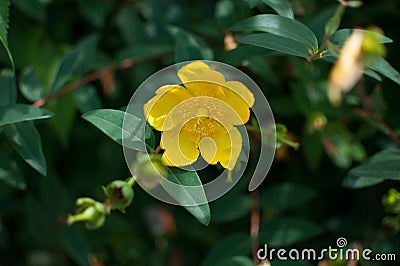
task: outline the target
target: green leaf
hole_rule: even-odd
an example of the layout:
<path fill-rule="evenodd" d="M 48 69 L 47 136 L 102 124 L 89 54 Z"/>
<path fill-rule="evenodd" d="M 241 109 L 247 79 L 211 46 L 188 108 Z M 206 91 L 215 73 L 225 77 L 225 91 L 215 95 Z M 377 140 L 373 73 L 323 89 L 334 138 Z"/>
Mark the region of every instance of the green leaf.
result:
<path fill-rule="evenodd" d="M 0 153 L 0 180 L 1 180 L 10 186 L 19 189 L 23 190 L 26 189 L 26 185 L 25 181 L 22 177 L 18 166 L 16 162 L 4 154 Z"/>
<path fill-rule="evenodd" d="M 56 114 L 56 119 L 52 119 L 48 122 L 57 135 L 63 147 L 67 147 L 69 138 L 71 131 L 76 115 L 76 108 L 74 104 L 73 98 L 71 94 L 67 94 L 47 104 L 47 108 L 51 111 Z"/>
<path fill-rule="evenodd" d="M 80 0 L 79 3 L 79 10 L 83 15 L 94 27 L 99 28 L 103 28 L 105 24 L 107 16 L 112 10 L 113 8 L 113 4 L 109 2 L 104 1 L 90 0 Z"/>
<path fill-rule="evenodd" d="M 377 184 L 382 183 L 384 180 L 385 179 L 377 178 L 364 177 L 360 176 L 349 175 L 345 177 L 342 183 L 343 186 L 349 188 L 357 189 L 362 188 L 373 186 Z"/>
<path fill-rule="evenodd" d="M 350 170 L 348 175 L 365 178 L 374 179 L 379 179 L 383 180 L 387 179 L 400 180 L 400 149 L 389 149 L 384 151 L 383 151 L 376 154 L 365 163 Z M 372 182 L 373 180 L 365 180 Z M 377 182 L 379 180 L 375 180 Z"/>
<path fill-rule="evenodd" d="M 270 209 L 283 210 L 295 207 L 309 201 L 314 198 L 315 198 L 316 194 L 315 190 L 305 186 L 299 184 L 289 183 L 282 183 L 277 185 L 268 187 L 260 193 L 260 204 L 263 208 Z"/>
<path fill-rule="evenodd" d="M 384 58 L 376 56 L 377 57 L 372 58 L 371 61 L 368 62 L 368 66 L 373 70 L 390 79 L 400 85 L 400 73 L 389 64 Z"/>
<path fill-rule="evenodd" d="M 8 41 L 7 36 L 9 24 L 9 7 L 10 3 L 9 0 L 2 0 L 0 3 L 0 41 L 3 45 L 6 51 L 12 65 L 13 69 L 15 69 L 14 64 L 13 58 L 8 46 Z"/>
<path fill-rule="evenodd" d="M 222 261 L 217 264 L 219 266 L 254 266 L 254 261 L 248 257 L 246 256 L 234 256 L 232 257 Z"/>
<path fill-rule="evenodd" d="M 259 4 L 261 0 L 242 0 L 248 4 L 249 8 L 253 8 L 257 6 Z"/>
<path fill-rule="evenodd" d="M 46 12 L 44 3 L 38 0 L 13 0 L 13 4 L 24 13 L 29 16 L 43 23 L 46 19 Z"/>
<path fill-rule="evenodd" d="M 81 113 L 85 113 L 92 110 L 96 109 L 100 109 L 102 107 L 101 100 L 97 92 L 95 87 L 91 85 L 86 85 L 88 86 L 84 86 L 73 92 L 73 97 L 76 105 L 78 109 Z"/>
<path fill-rule="evenodd" d="M 254 34 L 246 36 L 238 40 L 239 43 L 248 44 L 260 47 L 266 48 L 277 51 L 287 54 L 302 57 L 308 59 L 310 58 L 310 55 L 307 46 L 302 43 L 296 41 L 292 39 L 286 38 L 268 33 L 262 33 L 258 34 Z"/>
<path fill-rule="evenodd" d="M 177 202 L 187 210 L 201 223 L 205 225 L 209 224 L 211 216 L 210 214 L 210 210 L 201 181 L 196 171 L 188 171 L 182 170 L 178 168 L 167 168 L 168 172 L 165 180 L 161 178 L 160 183 L 167 193 L 173 197 Z M 175 184 L 171 184 L 171 182 Z"/>
<path fill-rule="evenodd" d="M 82 115 L 82 118 L 93 124 L 95 126 L 117 143 L 131 149 L 142 151 L 146 152 L 146 148 L 143 144 L 146 136 L 144 136 L 143 127 L 144 129 L 143 121 L 139 118 L 133 115 L 119 110 L 107 109 L 99 109 L 97 110 L 90 111 Z M 129 136 L 129 139 L 123 140 L 123 136 Z M 123 126 L 125 121 L 125 127 Z"/>
<path fill-rule="evenodd" d="M 49 93 L 50 96 L 54 94 L 59 91 L 73 74 L 82 74 L 88 70 L 95 60 L 94 60 L 98 39 L 98 35 L 91 35 L 83 40 L 74 48 L 67 53 L 62 59 L 58 68 Z"/>
<path fill-rule="evenodd" d="M 340 29 L 334 33 L 330 36 L 330 40 L 336 45 L 339 46 L 343 45 L 349 36 L 355 31 L 375 35 L 379 43 L 389 43 L 393 42 L 393 40 L 383 35 L 376 32 L 366 30 L 358 29 Z"/>
<path fill-rule="evenodd" d="M 235 256 L 246 255 L 251 252 L 251 243 L 250 236 L 246 234 L 235 234 L 224 238 L 214 245 L 213 249 L 209 252 L 204 260 L 201 265 L 204 266 L 218 265 L 220 263 Z"/>
<path fill-rule="evenodd" d="M 45 158 L 42 149 L 42 144 L 40 136 L 36 128 L 32 122 L 22 122 L 6 126 L 6 134 L 11 140 L 13 144 L 14 148 L 25 161 L 36 170 L 41 174 L 45 176 L 47 172 L 47 167 Z"/>
<path fill-rule="evenodd" d="M 128 59 L 137 60 L 142 60 L 154 58 L 170 52 L 173 48 L 168 44 L 163 44 L 159 43 L 161 44 L 151 44 L 139 45 L 135 45 L 126 49 L 124 49 L 117 54 L 116 59 L 117 62 L 122 62 Z"/>
<path fill-rule="evenodd" d="M 17 92 L 15 87 L 14 76 L 14 72 L 9 69 L 5 69 L 0 72 L 0 106 L 3 106 L 16 103 L 17 97 Z"/>
<path fill-rule="evenodd" d="M 22 71 L 20 85 L 19 87 L 22 94 L 25 98 L 32 102 L 35 102 L 43 98 L 44 96 L 43 90 L 43 86 L 41 81 L 35 70 L 31 66 L 26 68 Z"/>
<path fill-rule="evenodd" d="M 0 126 L 25 121 L 41 119 L 45 119 L 50 117 L 54 114 L 46 110 L 28 105 L 20 104 L 11 104 L 13 105 L 1 106 L 0 109 Z"/>
<path fill-rule="evenodd" d="M 264 244 L 273 247 L 285 247 L 290 245 L 296 243 L 309 239 L 318 235 L 323 231 L 320 226 L 310 221 L 298 218 L 282 217 L 270 220 L 260 225 L 259 238 L 259 243 Z"/>
<path fill-rule="evenodd" d="M 69 256 L 78 263 L 82 266 L 88 266 L 92 265 L 89 260 L 89 252 L 90 254 L 89 244 L 84 232 L 76 228 L 78 227 L 64 227 L 61 233 L 61 242 L 65 248 Z"/>
<path fill-rule="evenodd" d="M 307 26 L 296 20 L 284 17 L 277 15 L 268 14 L 264 15 L 259 15 L 248 18 L 239 22 L 231 27 L 231 31 L 257 31 L 266 32 L 289 39 L 296 41 L 296 42 L 304 44 L 307 49 L 310 48 L 315 52 L 318 48 L 318 41 L 315 35 Z"/>
<path fill-rule="evenodd" d="M 322 142 L 321 134 L 317 133 L 312 133 L 314 134 L 306 134 L 303 139 L 301 143 L 302 150 L 307 163 L 311 170 L 316 171 L 318 168 L 322 159 L 324 150 Z"/>
<path fill-rule="evenodd" d="M 285 0 L 263 0 L 263 2 L 269 6 L 280 15 L 284 17 L 287 17 L 291 19 L 294 19 L 294 15 L 293 10 L 291 6 L 289 1 Z"/>
<path fill-rule="evenodd" d="M 234 193 L 230 192 L 210 204 L 211 210 L 212 222 L 226 222 L 235 220 L 244 216 L 250 212 L 251 206 L 251 201 L 249 195 L 240 193 Z"/>
<path fill-rule="evenodd" d="M 207 44 L 202 40 L 198 37 L 178 27 L 171 26 L 167 29 L 171 32 L 175 39 L 175 63 L 186 61 L 200 59 L 209 60 L 213 60 L 214 57 L 213 50 L 209 48 Z"/>

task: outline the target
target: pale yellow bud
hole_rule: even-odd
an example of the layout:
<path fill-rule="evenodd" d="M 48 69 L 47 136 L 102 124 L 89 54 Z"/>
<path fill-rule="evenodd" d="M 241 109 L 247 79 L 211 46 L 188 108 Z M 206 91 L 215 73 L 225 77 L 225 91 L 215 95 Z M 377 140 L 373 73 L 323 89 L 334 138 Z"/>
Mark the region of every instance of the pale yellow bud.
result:
<path fill-rule="evenodd" d="M 329 78 L 328 97 L 332 105 L 340 105 L 342 100 L 342 93 L 350 91 L 356 84 L 360 79 L 363 73 L 364 67 L 361 59 L 362 53 L 362 49 L 363 41 L 364 37 L 362 31 L 354 31 L 348 38 L 345 43 L 341 50 L 337 61 L 333 67 L 330 74 Z"/>

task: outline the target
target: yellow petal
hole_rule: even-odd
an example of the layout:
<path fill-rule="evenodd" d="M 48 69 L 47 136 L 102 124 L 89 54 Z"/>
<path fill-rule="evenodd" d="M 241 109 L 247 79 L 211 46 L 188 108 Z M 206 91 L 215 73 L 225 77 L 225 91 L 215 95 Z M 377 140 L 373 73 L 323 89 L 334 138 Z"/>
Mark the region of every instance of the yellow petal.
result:
<path fill-rule="evenodd" d="M 190 99 L 191 95 L 187 90 L 180 86 L 176 85 L 166 85 L 159 88 L 156 92 L 156 96 L 149 100 L 144 106 L 144 114 L 149 124 L 154 128 L 160 131 L 169 130 L 174 126 L 173 120 L 168 120 L 166 124 L 165 119 L 173 108 L 180 103 L 185 100 Z"/>
<path fill-rule="evenodd" d="M 198 144 L 193 136 L 189 134 L 184 130 L 180 130 L 172 129 L 173 130 L 165 131 L 162 133 L 160 145 L 165 151 L 162 157 L 164 164 L 171 166 L 184 166 L 189 165 L 196 161 L 199 155 Z"/>
<path fill-rule="evenodd" d="M 240 125 L 246 123 L 250 116 L 249 106 L 245 99 L 233 90 L 230 89 L 220 84 L 216 83 L 202 81 L 188 82 L 185 85 L 187 89 L 193 96 L 191 100 L 199 99 L 195 105 L 202 105 L 209 110 L 209 117 L 217 120 L 226 126 L 233 125 Z"/>
<path fill-rule="evenodd" d="M 224 83 L 225 79 L 223 75 L 219 72 L 211 69 L 206 63 L 200 61 L 196 61 L 188 64 L 184 66 L 178 71 L 178 75 L 181 80 L 184 84 L 188 82 L 195 81 L 206 81 L 211 82 Z"/>
<path fill-rule="evenodd" d="M 248 104 L 249 107 L 252 107 L 254 104 L 255 99 L 253 93 L 242 83 L 238 81 L 227 81 L 225 84 L 229 89 L 233 91 L 241 97 L 242 97 L 244 101 Z"/>
<path fill-rule="evenodd" d="M 242 146 L 242 138 L 240 133 L 237 128 L 232 128 L 229 132 L 221 126 L 221 129 L 215 134 L 202 139 L 199 144 L 199 148 L 202 156 L 207 163 L 214 164 L 220 162 L 223 167 L 229 170 L 233 169 L 236 163 L 240 153 Z"/>

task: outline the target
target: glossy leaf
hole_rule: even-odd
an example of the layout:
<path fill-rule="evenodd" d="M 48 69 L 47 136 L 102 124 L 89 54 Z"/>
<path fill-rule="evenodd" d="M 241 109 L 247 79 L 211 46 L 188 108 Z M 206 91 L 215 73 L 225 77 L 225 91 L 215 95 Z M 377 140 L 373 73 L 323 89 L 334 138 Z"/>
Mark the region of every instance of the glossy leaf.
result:
<path fill-rule="evenodd" d="M 7 38 L 9 23 L 9 9 L 10 1 L 8 0 L 2 0 L 0 3 L 0 41 L 4 47 L 6 51 L 13 68 L 14 70 L 14 63 L 12 55 L 8 45 L 8 38 Z"/>
<path fill-rule="evenodd" d="M 139 118 L 131 114 L 129 114 L 119 110 L 107 109 L 100 109 L 96 110 L 90 111 L 82 115 L 84 119 L 91 123 L 116 142 L 121 145 L 124 145 L 128 148 L 145 152 L 145 146 L 143 143 L 145 138 L 143 130 L 143 121 Z M 129 139 L 123 140 L 123 136 L 129 136 Z M 124 129 L 124 118 L 126 126 Z"/>
<path fill-rule="evenodd" d="M 349 175 L 366 178 L 379 179 L 387 179 L 400 180 L 400 149 L 389 149 L 378 153 L 375 155 L 365 163 L 350 170 Z"/>
<path fill-rule="evenodd" d="M 35 102 L 43 98 L 44 94 L 43 91 L 44 91 L 42 83 L 39 77 L 33 67 L 26 67 L 22 72 L 21 76 L 20 85 L 19 87 L 22 94 L 25 98 L 32 102 Z"/>
<path fill-rule="evenodd" d="M 137 60 L 142 60 L 146 59 L 155 58 L 171 51 L 172 51 L 172 47 L 170 45 L 166 44 L 146 44 L 148 45 L 143 45 L 139 46 L 135 45 L 126 49 L 124 49 L 118 53 L 116 57 L 118 62 L 122 62 L 128 59 Z"/>
<path fill-rule="evenodd" d="M 290 245 L 296 243 L 309 239 L 318 235 L 323 231 L 320 226 L 310 221 L 297 218 L 282 217 L 280 218 L 276 218 L 261 224 L 260 226 L 259 239 L 259 243 L 266 244 L 272 247 L 285 247 Z"/>
<path fill-rule="evenodd" d="M 280 15 L 284 17 L 287 17 L 291 19 L 294 19 L 294 15 L 293 10 L 288 0 L 263 0 L 263 2 L 269 6 L 274 10 Z"/>
<path fill-rule="evenodd" d="M 5 69 L 0 72 L 0 106 L 3 106 L 16 103 L 17 97 L 17 92 L 15 86 L 14 78 L 14 74 L 13 70 Z"/>
<path fill-rule="evenodd" d="M 374 57 L 368 64 L 368 66 L 373 70 L 390 79 L 400 85 L 400 73 L 389 64 L 386 60 L 381 57 Z"/>
<path fill-rule="evenodd" d="M 200 59 L 209 60 L 213 60 L 214 55 L 213 50 L 208 47 L 207 44 L 198 37 L 193 34 L 182 29 L 177 27 L 169 27 L 170 32 L 172 33 L 175 38 L 175 63 L 186 61 Z"/>
<path fill-rule="evenodd" d="M 32 122 L 22 122 L 6 126 L 6 134 L 11 140 L 13 144 L 14 148 L 18 153 L 30 166 L 36 170 L 41 174 L 45 176 L 47 172 L 47 167 L 45 158 L 42 149 L 42 144 L 41 139 L 39 133 L 36 128 Z"/>
<path fill-rule="evenodd" d="M 282 210 L 292 208 L 307 202 L 314 198 L 316 194 L 315 190 L 305 186 L 299 184 L 291 183 L 282 183 L 277 185 L 268 187 L 260 193 L 260 205 L 264 208 L 269 209 Z"/>
<path fill-rule="evenodd" d="M 28 0 L 30 1 L 24 0 L 13 0 L 13 4 L 20 10 L 27 15 L 43 23 L 46 19 L 46 12 L 44 3 L 43 3 L 39 0 Z"/>
<path fill-rule="evenodd" d="M 375 178 L 359 176 L 351 175 L 349 175 L 345 177 L 342 183 L 343 186 L 349 188 L 357 189 L 362 188 L 373 186 L 383 182 L 385 180 L 381 178 Z"/>
<path fill-rule="evenodd" d="M 53 81 L 49 94 L 52 95 L 59 91 L 65 84 L 68 80 L 74 73 L 83 74 L 93 62 L 94 53 L 96 49 L 98 38 L 96 35 L 92 35 L 87 37 L 74 48 L 67 53 L 62 59 L 59 66 L 54 80 Z"/>
<path fill-rule="evenodd" d="M 389 43 L 393 42 L 393 40 L 381 34 L 371 31 L 359 29 L 340 29 L 334 33 L 330 36 L 330 40 L 335 44 L 339 46 L 343 45 L 348 37 L 352 34 L 351 33 L 355 31 L 364 33 L 373 34 L 377 39 L 380 43 Z"/>
<path fill-rule="evenodd" d="M 81 113 L 85 113 L 92 110 L 101 108 L 102 106 L 101 100 L 97 92 L 95 87 L 91 85 L 87 85 L 89 86 L 85 86 L 78 89 L 73 92 L 73 96 L 76 106 Z"/>
<path fill-rule="evenodd" d="M 231 235 L 222 239 L 214 245 L 213 249 L 207 254 L 205 259 L 201 265 L 204 266 L 217 265 L 225 260 L 235 256 L 245 255 L 250 254 L 251 250 L 251 243 L 250 236 L 245 234 L 234 234 L 236 235 Z"/>
<path fill-rule="evenodd" d="M 254 8 L 255 7 L 259 4 L 261 0 L 242 0 L 247 3 L 250 8 Z"/>
<path fill-rule="evenodd" d="M 318 50 L 318 42 L 317 38 L 313 32 L 305 25 L 300 22 L 290 18 L 284 17 L 277 15 L 268 14 L 266 15 L 259 15 L 248 18 L 239 22 L 231 27 L 231 30 L 236 31 L 257 31 L 266 32 L 289 39 L 290 39 L 303 44 L 308 48 L 312 48 L 312 50 Z"/>
<path fill-rule="evenodd" d="M 168 180 L 161 179 L 160 183 L 167 193 L 173 197 L 177 202 L 187 210 L 201 223 L 205 225 L 208 225 L 211 219 L 210 210 L 201 181 L 199 177 L 195 171 L 187 171 L 176 168 L 168 168 L 168 172 L 166 178 Z M 175 184 L 180 185 L 178 186 L 174 185 Z M 172 184 L 170 182 L 175 183 Z"/>
<path fill-rule="evenodd" d="M 254 262 L 250 257 L 246 256 L 234 256 L 232 257 L 222 261 L 217 264 L 219 266 L 254 266 Z"/>
<path fill-rule="evenodd" d="M 250 212 L 251 206 L 251 201 L 249 195 L 240 193 L 234 193 L 230 192 L 210 204 L 211 210 L 212 222 L 226 222 L 235 220 L 244 216 Z M 236 204 L 231 204 L 234 202 Z"/>
<path fill-rule="evenodd" d="M 4 154 L 0 153 L 0 181 L 2 181 L 12 187 L 23 190 L 26 189 L 26 185 L 25 181 L 22 177 L 18 166 L 16 162 Z"/>
<path fill-rule="evenodd" d="M 47 106 L 49 110 L 56 114 L 56 118 L 49 121 L 50 126 L 52 127 L 60 141 L 63 146 L 67 147 L 70 135 L 76 116 L 76 108 L 73 99 L 72 94 L 67 94 L 60 97 L 54 101 L 50 102 Z"/>
<path fill-rule="evenodd" d="M 311 57 L 310 56 L 307 46 L 302 43 L 296 41 L 292 39 L 286 38 L 268 33 L 262 33 L 258 34 L 254 34 L 246 36 L 238 40 L 239 43 L 248 44 L 273 50 L 278 51 L 282 53 L 296 56 L 303 57 L 307 59 Z"/>
<path fill-rule="evenodd" d="M 45 119 L 50 117 L 54 114 L 44 109 L 22 104 L 13 104 L 9 105 L 0 107 L 0 126 L 25 121 L 41 119 Z"/>

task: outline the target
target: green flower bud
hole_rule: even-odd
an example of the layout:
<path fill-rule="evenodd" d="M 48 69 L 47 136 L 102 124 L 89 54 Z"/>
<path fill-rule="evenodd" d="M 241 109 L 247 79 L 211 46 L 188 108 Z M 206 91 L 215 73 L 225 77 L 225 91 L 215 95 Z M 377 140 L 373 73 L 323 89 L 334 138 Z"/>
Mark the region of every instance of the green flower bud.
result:
<path fill-rule="evenodd" d="M 397 190 L 392 188 L 388 192 L 383 198 L 382 201 L 383 205 L 387 208 L 388 211 L 395 213 L 400 214 L 400 194 Z"/>
<path fill-rule="evenodd" d="M 85 226 L 89 229 L 96 229 L 100 227 L 104 224 L 105 219 L 105 215 L 107 212 L 107 210 L 103 204 L 94 200 L 90 198 L 78 198 L 76 203 L 79 207 L 75 215 L 69 215 L 67 219 L 67 224 L 70 225 L 76 222 L 85 221 Z"/>
<path fill-rule="evenodd" d="M 146 188 L 150 189 L 154 188 L 159 185 L 160 179 L 161 178 L 166 175 L 167 171 L 166 167 L 163 163 L 160 155 L 156 155 L 138 154 L 137 161 L 133 165 L 133 170 L 135 173 L 138 182 Z"/>
<path fill-rule="evenodd" d="M 127 208 L 131 203 L 134 197 L 134 192 L 130 184 L 126 181 L 119 180 L 115 180 L 109 184 L 105 187 L 103 187 L 103 190 L 107 198 L 106 204 L 109 205 L 112 210 L 116 209 L 121 211 L 121 212 L 125 213 L 125 208 Z"/>

